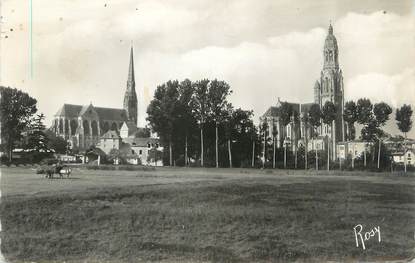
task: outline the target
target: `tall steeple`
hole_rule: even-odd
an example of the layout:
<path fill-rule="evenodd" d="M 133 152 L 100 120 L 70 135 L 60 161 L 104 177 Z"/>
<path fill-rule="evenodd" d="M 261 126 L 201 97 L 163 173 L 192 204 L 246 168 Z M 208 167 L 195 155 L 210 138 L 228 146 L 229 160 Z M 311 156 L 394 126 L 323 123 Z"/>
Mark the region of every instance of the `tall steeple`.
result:
<path fill-rule="evenodd" d="M 337 69 L 339 68 L 338 59 L 338 49 L 337 40 L 333 33 L 333 28 L 331 24 L 332 23 L 330 23 L 327 36 L 325 42 L 323 54 L 324 58 L 324 69 Z"/>
<path fill-rule="evenodd" d="M 133 47 L 131 47 L 130 54 L 130 60 L 128 76 L 127 83 L 127 87 L 124 98 L 123 108 L 126 110 L 128 119 L 130 121 L 137 125 L 137 111 L 138 107 L 137 96 L 135 89 L 135 81 L 134 68 L 133 51 Z"/>

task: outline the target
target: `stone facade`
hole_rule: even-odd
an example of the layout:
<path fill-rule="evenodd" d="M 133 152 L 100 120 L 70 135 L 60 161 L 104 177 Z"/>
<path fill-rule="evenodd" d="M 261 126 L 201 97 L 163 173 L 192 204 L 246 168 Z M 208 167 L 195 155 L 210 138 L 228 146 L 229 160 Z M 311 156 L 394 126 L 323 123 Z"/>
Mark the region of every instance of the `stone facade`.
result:
<path fill-rule="evenodd" d="M 267 122 L 269 131 L 268 136 L 272 138 L 273 133 L 273 129 L 277 129 L 276 144 L 278 148 L 285 145 L 293 149 L 302 144 L 307 144 L 309 150 L 315 149 L 322 150 L 329 146 L 331 149 L 332 157 L 336 158 L 336 144 L 340 141 L 344 141 L 345 135 L 345 124 L 343 119 L 344 99 L 344 92 L 342 72 L 339 66 L 338 60 L 339 54 L 337 41 L 334 35 L 332 26 L 330 25 L 328 31 L 323 50 L 323 68 L 321 72 L 320 77 L 315 83 L 314 88 L 314 103 L 289 103 L 298 118 L 292 118 L 291 122 L 285 127 L 281 124 L 278 110 L 282 102 L 278 99 L 277 104 L 269 108 L 260 118 L 260 123 Z M 303 117 L 308 114 L 308 111 L 312 104 L 317 104 L 322 108 L 327 101 L 331 101 L 335 105 L 337 114 L 336 120 L 333 123 L 333 131 L 330 125 L 322 124 L 317 131 L 317 136 L 312 140 L 313 131 L 311 127 L 303 122 Z M 333 143 L 328 146 L 327 141 L 332 141 Z"/>
<path fill-rule="evenodd" d="M 135 87 L 134 65 L 133 58 L 133 50 L 131 47 L 129 70 L 125 95 L 122 109 L 99 107 L 92 105 L 84 105 L 64 104 L 55 115 L 52 125 L 52 130 L 58 135 L 68 140 L 72 147 L 78 148 L 82 150 L 97 144 L 101 136 L 111 130 L 119 132 L 123 124 L 127 123 L 131 126 L 137 126 L 137 111 L 138 105 Z"/>

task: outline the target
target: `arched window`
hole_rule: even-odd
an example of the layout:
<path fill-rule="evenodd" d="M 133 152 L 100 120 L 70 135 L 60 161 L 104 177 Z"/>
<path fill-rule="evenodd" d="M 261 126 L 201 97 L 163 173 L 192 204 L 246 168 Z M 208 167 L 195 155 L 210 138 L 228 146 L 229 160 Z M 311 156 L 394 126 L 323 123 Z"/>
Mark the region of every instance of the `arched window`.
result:
<path fill-rule="evenodd" d="M 91 125 L 92 127 L 92 135 L 94 136 L 98 136 L 98 126 L 96 121 L 94 120 Z"/>
<path fill-rule="evenodd" d="M 111 130 L 117 131 L 118 129 L 117 130 L 117 125 L 114 121 L 111 126 Z"/>
<path fill-rule="evenodd" d="M 108 122 L 106 122 L 103 124 L 103 128 L 101 129 L 103 129 L 103 133 L 106 133 L 110 128 L 110 126 Z"/>
<path fill-rule="evenodd" d="M 67 119 L 65 119 L 64 123 L 65 121 L 65 128 L 64 126 L 65 134 L 69 134 L 69 120 Z"/>
<path fill-rule="evenodd" d="M 63 120 L 61 119 L 59 119 L 59 134 L 62 134 L 63 132 Z"/>
<path fill-rule="evenodd" d="M 87 120 L 84 120 L 83 123 L 84 135 L 90 135 L 89 124 Z"/>
<path fill-rule="evenodd" d="M 78 124 L 76 120 L 71 120 L 70 123 L 71 131 L 71 135 L 75 135 L 76 133 L 76 131 Z"/>

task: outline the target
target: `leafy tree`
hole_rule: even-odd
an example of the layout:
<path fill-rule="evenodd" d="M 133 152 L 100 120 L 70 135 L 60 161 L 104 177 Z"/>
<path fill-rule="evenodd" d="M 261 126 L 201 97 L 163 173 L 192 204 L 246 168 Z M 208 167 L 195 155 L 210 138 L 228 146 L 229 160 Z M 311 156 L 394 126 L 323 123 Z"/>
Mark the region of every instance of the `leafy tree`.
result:
<path fill-rule="evenodd" d="M 210 118 L 214 121 L 215 125 L 215 156 L 216 156 L 215 160 L 217 169 L 219 167 L 218 144 L 219 139 L 218 134 L 218 128 L 219 124 L 223 122 L 226 118 L 227 113 L 226 109 L 230 107 L 228 104 L 227 98 L 232 92 L 229 85 L 223 81 L 214 80 L 210 82 L 208 94 L 209 102 L 209 114 Z"/>
<path fill-rule="evenodd" d="M 268 127 L 268 125 L 265 119 L 261 124 L 260 128 L 260 132 L 263 140 L 263 160 L 262 164 L 263 168 L 265 168 L 266 156 L 266 142 Z"/>
<path fill-rule="evenodd" d="M 327 136 L 327 168 L 329 171 L 330 167 L 330 158 L 331 160 L 330 152 L 330 148 L 333 143 L 334 135 L 333 123 L 336 118 L 336 108 L 332 101 L 326 101 L 322 109 L 322 117 L 323 123 L 331 127 L 331 143 L 329 143 L 329 139 Z"/>
<path fill-rule="evenodd" d="M 68 143 L 65 139 L 60 136 L 56 136 L 56 134 L 51 130 L 46 130 L 45 133 L 47 143 L 47 147 L 50 149 L 52 149 L 56 152 L 55 153 L 63 154 L 67 152 L 68 148 Z"/>
<path fill-rule="evenodd" d="M 356 111 L 357 113 L 357 122 L 362 125 L 364 126 L 361 131 L 361 135 L 362 139 L 366 141 L 372 139 L 373 137 L 371 136 L 375 133 L 372 133 L 373 129 L 375 125 L 373 121 L 373 106 L 370 100 L 366 98 L 362 98 L 357 101 Z M 366 147 L 365 145 L 364 156 L 364 166 L 365 168 L 367 164 L 366 157 Z"/>
<path fill-rule="evenodd" d="M 354 140 L 355 138 L 355 129 L 354 125 L 357 120 L 358 117 L 357 112 L 357 107 L 355 102 L 353 101 L 347 101 L 345 105 L 343 117 L 347 124 L 347 140 Z"/>
<path fill-rule="evenodd" d="M 397 122 L 397 125 L 399 129 L 404 135 L 405 139 L 405 144 L 404 142 L 405 148 L 404 146 L 405 150 L 404 152 L 406 152 L 406 147 L 407 133 L 411 130 L 412 126 L 412 117 L 413 111 L 410 105 L 408 105 L 404 104 L 401 108 L 397 109 L 395 118 Z M 407 171 L 406 158 L 406 153 L 405 155 L 404 162 L 404 166 L 405 172 Z"/>
<path fill-rule="evenodd" d="M 18 141 L 22 138 L 22 132 L 30 122 L 31 118 L 37 111 L 37 106 L 36 108 L 37 101 L 26 93 L 19 90 L 4 87 L 0 87 L 0 105 L 1 129 L 1 134 L 5 142 L 3 148 L 7 150 L 10 163 L 12 160 L 12 155 L 15 144 Z"/>
<path fill-rule="evenodd" d="M 45 126 L 43 123 L 43 121 L 45 117 L 43 113 L 39 114 L 34 117 L 29 125 L 29 128 L 27 134 L 28 138 L 27 139 L 27 143 L 25 148 L 38 152 L 46 152 L 49 150 L 48 143 L 48 139 L 45 133 Z"/>
<path fill-rule="evenodd" d="M 312 138 L 313 138 L 313 146 L 314 144 L 314 140 L 317 136 L 317 129 L 321 124 L 321 110 L 319 105 L 317 104 L 312 104 L 308 113 L 308 119 L 310 124 L 314 131 Z M 316 170 L 318 170 L 318 152 L 316 147 L 315 152 L 315 158 Z"/>
<path fill-rule="evenodd" d="M 178 129 L 182 135 L 184 133 L 184 165 L 187 166 L 189 157 L 189 139 L 194 130 L 197 128 L 197 121 L 195 117 L 192 112 L 192 97 L 194 96 L 192 82 L 187 79 L 180 83 L 179 88 L 179 93 L 178 106 L 177 108 L 178 112 L 177 119 Z"/>
<path fill-rule="evenodd" d="M 173 145 L 172 141 L 175 130 L 175 126 L 177 118 L 177 113 L 178 99 L 179 95 L 178 88 L 179 84 L 178 81 L 168 81 L 168 82 L 157 87 L 154 95 L 154 99 L 150 103 L 147 109 L 148 118 L 147 118 L 153 130 L 158 133 L 160 137 L 163 142 L 168 142 L 169 154 L 169 165 L 173 167 Z"/>
<path fill-rule="evenodd" d="M 307 134 L 309 123 L 309 118 L 308 114 L 301 113 L 300 116 L 302 123 L 303 121 L 304 127 L 304 131 L 305 133 L 303 137 L 305 138 L 305 143 L 303 151 L 305 152 L 303 154 L 304 158 L 304 167 L 306 171 L 308 168 L 308 134 Z"/>
<path fill-rule="evenodd" d="M 273 169 L 277 168 L 276 167 L 276 138 L 278 134 L 278 131 L 276 126 L 274 122 L 273 125 L 272 131 L 273 141 Z"/>
<path fill-rule="evenodd" d="M 286 145 L 286 141 L 287 137 L 286 130 L 287 125 L 291 122 L 291 118 L 293 114 L 293 110 L 291 104 L 290 104 L 286 102 L 282 102 L 281 105 L 278 110 L 279 112 L 279 114 L 280 120 L 284 128 L 284 168 L 286 168 L 287 164 L 287 158 Z"/>
<path fill-rule="evenodd" d="M 378 158 L 377 167 L 379 170 L 380 166 L 381 151 L 382 145 L 381 141 L 384 134 L 384 133 L 381 129 L 389 119 L 389 116 L 392 112 L 392 108 L 387 104 L 383 102 L 382 102 L 375 104 L 373 109 L 374 117 L 375 120 L 377 125 L 377 130 L 376 128 L 378 143 Z"/>
<path fill-rule="evenodd" d="M 191 103 L 193 116 L 195 116 L 197 120 L 200 127 L 200 152 L 201 166 L 204 167 L 204 144 L 203 139 L 204 141 L 204 125 L 208 117 L 209 111 L 209 97 L 208 93 L 209 89 L 208 85 L 210 80 L 205 79 L 193 83 L 194 94 L 193 94 Z"/>

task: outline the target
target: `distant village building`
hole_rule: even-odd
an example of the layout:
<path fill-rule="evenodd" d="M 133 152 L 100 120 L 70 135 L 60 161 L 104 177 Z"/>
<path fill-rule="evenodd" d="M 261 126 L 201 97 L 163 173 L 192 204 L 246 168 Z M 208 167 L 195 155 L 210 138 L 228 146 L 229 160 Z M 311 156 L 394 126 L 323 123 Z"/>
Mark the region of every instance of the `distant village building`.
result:
<path fill-rule="evenodd" d="M 138 163 L 137 158 L 139 158 L 139 152 L 143 152 L 142 154 L 143 158 L 147 158 L 147 151 L 144 155 L 144 149 L 139 149 L 136 142 L 140 142 L 140 147 L 144 141 L 147 148 L 147 141 L 152 145 L 159 145 L 158 138 L 151 138 L 149 133 L 143 137 L 146 129 L 137 127 L 138 113 L 138 102 L 135 87 L 135 82 L 133 52 L 133 48 L 131 48 L 130 55 L 130 61 L 126 89 L 123 102 L 123 108 L 115 108 L 97 107 L 91 104 L 85 105 L 64 104 L 55 115 L 52 126 L 52 130 L 58 135 L 68 140 L 72 148 L 77 148 L 80 150 L 85 150 L 93 146 L 97 147 L 107 154 L 113 149 L 119 150 L 127 147 L 127 144 L 131 144 L 130 147 L 136 151 L 129 154 L 132 163 Z"/>
<path fill-rule="evenodd" d="M 394 163 L 400 164 L 404 165 L 406 161 L 406 165 L 414 165 L 415 163 L 415 149 L 411 148 L 409 148 L 403 151 L 393 152 L 392 155 Z"/>
<path fill-rule="evenodd" d="M 344 141 L 346 133 L 343 117 L 344 101 L 344 91 L 342 71 L 339 66 L 338 58 L 339 54 L 337 42 L 336 38 L 333 33 L 333 28 L 330 24 L 323 51 L 323 58 L 324 62 L 320 77 L 316 82 L 314 86 L 314 103 L 289 103 L 298 118 L 292 118 L 291 122 L 284 128 L 281 122 L 278 108 L 282 105 L 280 99 L 275 106 L 271 106 L 260 118 L 261 123 L 266 122 L 268 125 L 268 136 L 272 139 L 274 128 L 277 129 L 276 142 L 278 148 L 286 146 L 293 148 L 296 146 L 308 144 L 308 150 L 316 149 L 321 150 L 326 149 L 328 141 L 333 141 L 333 145 L 329 144 L 334 158 L 336 155 L 336 144 L 340 141 Z M 303 122 L 303 117 L 307 114 L 312 104 L 319 104 L 321 109 L 327 101 L 331 101 L 335 105 L 337 114 L 335 121 L 333 123 L 333 130 L 330 125 L 322 124 L 317 131 L 317 138 L 312 140 L 313 131 L 310 126 Z"/>
<path fill-rule="evenodd" d="M 354 158 L 359 158 L 363 156 L 363 153 L 369 151 L 371 146 L 374 143 L 358 140 L 354 140 L 350 141 L 342 142 L 337 143 L 337 155 L 336 157 L 343 160 L 351 158 L 356 159 Z"/>

